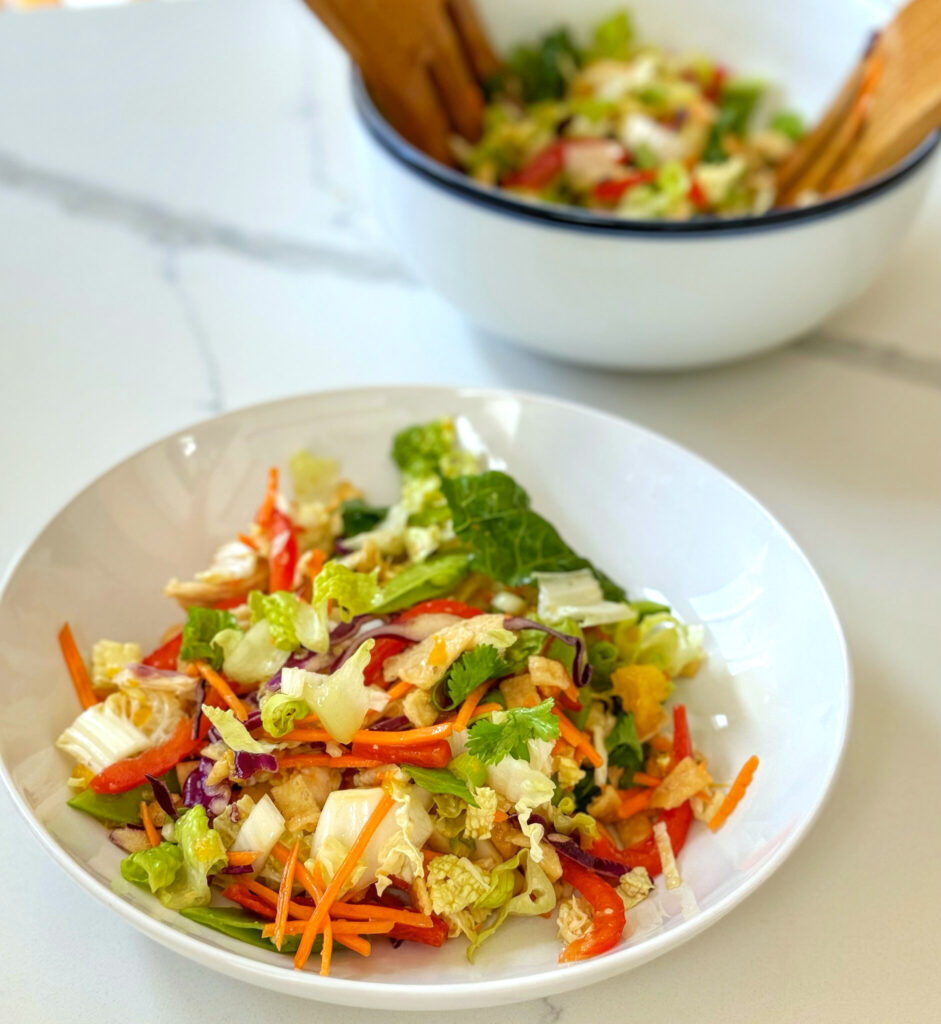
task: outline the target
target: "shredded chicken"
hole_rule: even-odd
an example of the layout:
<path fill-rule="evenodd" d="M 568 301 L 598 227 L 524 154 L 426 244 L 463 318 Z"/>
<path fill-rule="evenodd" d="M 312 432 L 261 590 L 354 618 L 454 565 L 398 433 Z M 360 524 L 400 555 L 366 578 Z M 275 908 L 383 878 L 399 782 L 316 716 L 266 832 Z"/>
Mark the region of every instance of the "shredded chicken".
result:
<path fill-rule="evenodd" d="M 253 567 L 249 574 L 243 577 L 227 579 L 223 578 L 205 579 L 200 578 L 203 574 L 198 574 L 195 579 L 188 581 L 181 581 L 175 578 L 171 579 L 164 588 L 164 594 L 176 600 L 184 610 L 194 605 L 207 606 L 242 595 L 253 589 L 264 588 L 268 575 L 267 563 L 263 559 L 255 558 Z"/>

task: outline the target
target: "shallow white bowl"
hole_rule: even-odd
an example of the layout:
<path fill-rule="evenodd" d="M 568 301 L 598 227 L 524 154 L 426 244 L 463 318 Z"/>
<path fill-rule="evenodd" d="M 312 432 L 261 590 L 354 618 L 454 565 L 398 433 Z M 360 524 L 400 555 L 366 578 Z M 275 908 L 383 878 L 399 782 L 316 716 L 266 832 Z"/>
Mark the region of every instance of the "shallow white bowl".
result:
<path fill-rule="evenodd" d="M 359 82 L 353 84 L 363 127 L 365 163 L 375 209 L 400 254 L 417 274 L 484 330 L 563 360 L 625 368 L 662 369 L 721 362 L 769 348 L 807 332 L 862 293 L 887 262 L 913 220 L 928 187 L 938 137 L 932 137 L 889 173 L 855 192 L 805 210 L 784 211 L 757 218 L 682 223 L 625 221 L 590 211 L 519 200 L 430 160 L 403 140 L 378 113 Z M 737 71 L 758 75 L 784 89 L 787 101 L 813 121 L 830 100 L 875 27 L 886 21 L 892 7 L 869 0 L 792 0 L 788 4 L 742 0 L 634 0 L 630 3 L 643 36 L 679 50 L 697 50 L 715 55 Z M 611 0 L 482 0 L 479 4 L 496 45 L 503 51 L 560 23 L 586 30 L 619 5 Z"/>
<path fill-rule="evenodd" d="M 160 943 L 217 970 L 281 991 L 336 1003 L 394 1009 L 478 1007 L 539 997 L 597 981 L 657 956 L 709 926 L 771 875 L 807 832 L 830 787 L 845 739 L 850 703 L 849 669 L 841 629 L 818 577 L 784 529 L 740 487 L 698 457 L 629 422 L 557 400 L 509 392 L 440 388 L 390 388 L 326 393 L 272 403 L 218 417 L 155 443 L 100 477 L 54 518 L 8 575 L 0 600 L 0 672 L 5 710 L 0 719 L 0 765 L 14 800 L 45 850 L 85 888 Z M 682 616 L 707 626 L 708 663 L 694 681 L 680 681 L 676 696 L 688 705 L 692 733 L 717 779 L 729 778 L 750 753 L 763 762 L 745 801 L 718 836 L 696 824 L 679 863 L 693 900 L 659 891 L 664 923 L 634 935 L 604 957 L 561 968 L 553 924 L 534 918 L 510 922 L 468 965 L 462 940 L 440 951 L 406 945 L 396 951 L 378 943 L 371 959 L 337 955 L 331 978 L 291 970 L 291 962 L 192 924 L 132 886 L 113 887 L 121 855 L 95 821 L 65 806 L 69 760 L 52 746 L 78 706 L 54 636 L 67 619 L 84 651 L 100 636 L 151 644 L 180 613 L 159 594 L 166 578 L 201 567 L 216 544 L 245 526 L 263 485 L 266 467 L 303 446 L 342 459 L 345 474 L 378 500 L 393 498 L 397 479 L 387 455 L 391 433 L 410 423 L 445 414 L 456 415 L 464 442 L 516 476 L 569 542 L 637 594 L 667 595 Z"/>

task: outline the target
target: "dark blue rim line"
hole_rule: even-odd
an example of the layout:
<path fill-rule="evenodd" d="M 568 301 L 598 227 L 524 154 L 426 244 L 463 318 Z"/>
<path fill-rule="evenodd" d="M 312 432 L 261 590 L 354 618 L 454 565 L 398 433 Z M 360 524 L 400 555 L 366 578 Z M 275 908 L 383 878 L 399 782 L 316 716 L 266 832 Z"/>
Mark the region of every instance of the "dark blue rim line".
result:
<path fill-rule="evenodd" d="M 392 128 L 377 109 L 358 71 L 353 67 L 352 85 L 355 107 L 369 133 L 391 157 L 442 189 L 483 207 L 544 225 L 612 234 L 661 237 L 723 235 L 754 232 L 799 225 L 848 210 L 900 184 L 913 173 L 931 156 L 941 140 L 941 132 L 934 132 L 894 167 L 863 187 L 808 207 L 774 210 L 762 215 L 731 218 L 712 217 L 686 221 L 626 220 L 563 205 L 518 199 L 497 188 L 483 185 L 455 170 L 432 159 L 408 142 Z"/>

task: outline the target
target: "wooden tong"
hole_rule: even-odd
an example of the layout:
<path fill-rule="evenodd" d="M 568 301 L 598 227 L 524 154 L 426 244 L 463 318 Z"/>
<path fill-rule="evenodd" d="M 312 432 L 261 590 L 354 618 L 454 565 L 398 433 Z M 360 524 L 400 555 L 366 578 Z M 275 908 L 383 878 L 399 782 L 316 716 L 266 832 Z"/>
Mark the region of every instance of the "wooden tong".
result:
<path fill-rule="evenodd" d="M 454 161 L 449 143 L 449 136 L 455 132 L 473 142 L 480 136 L 485 102 L 481 84 L 500 67 L 471 0 L 304 0 L 359 66 L 368 89 L 388 120 L 408 140 L 435 159 L 452 165 Z"/>
<path fill-rule="evenodd" d="M 777 172 L 779 205 L 792 205 L 803 193 L 812 192 L 825 196 L 847 191 L 890 168 L 932 132 L 941 128 L 941 0 L 911 0 L 875 38 L 816 128 L 803 138 Z"/>

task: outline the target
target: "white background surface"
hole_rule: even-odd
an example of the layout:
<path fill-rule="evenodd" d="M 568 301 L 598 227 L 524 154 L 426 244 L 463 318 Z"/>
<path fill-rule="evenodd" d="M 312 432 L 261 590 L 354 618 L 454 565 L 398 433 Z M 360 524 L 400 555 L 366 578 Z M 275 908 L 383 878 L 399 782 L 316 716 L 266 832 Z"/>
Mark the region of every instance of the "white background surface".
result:
<path fill-rule="evenodd" d="M 49 517 L 85 482 L 142 444 L 195 419 L 246 403 L 320 388 L 393 381 L 506 385 L 564 395 L 622 414 L 684 443 L 736 476 L 790 528 L 821 572 L 843 620 L 856 671 L 857 703 L 846 763 L 829 806 L 808 840 L 772 881 L 714 928 L 678 951 L 594 989 L 496 1011 L 452 1014 L 455 1023 L 651 1020 L 753 1022 L 930 1022 L 941 1004 L 941 894 L 939 805 L 941 537 L 941 184 L 907 245 L 869 295 L 814 337 L 762 359 L 700 374 L 633 376 L 565 368 L 475 336 L 443 303 L 411 279 L 381 238 L 356 183 L 342 62 L 295 0 L 204 0 L 200 3 L 0 16 L 0 467 L 0 566 L 9 563 Z M 5 880 L 0 945 L 0 1020 L 84 1022 L 243 1020 L 366 1022 L 375 1011 L 336 1010 L 254 989 L 206 972 L 150 942 L 82 892 L 44 858 L 4 794 L 0 794 L 0 876 Z"/>

